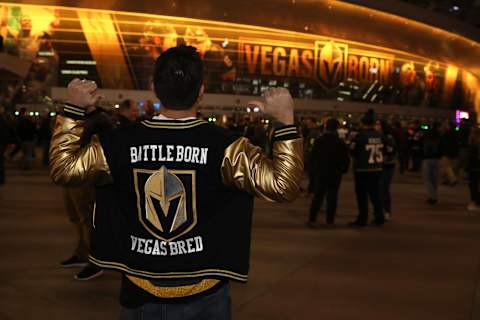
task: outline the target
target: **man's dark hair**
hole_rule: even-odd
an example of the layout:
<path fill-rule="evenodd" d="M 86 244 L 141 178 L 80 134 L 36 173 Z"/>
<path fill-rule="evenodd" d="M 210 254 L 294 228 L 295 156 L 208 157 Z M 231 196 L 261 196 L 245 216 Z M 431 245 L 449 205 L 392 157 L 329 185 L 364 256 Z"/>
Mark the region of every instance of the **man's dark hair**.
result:
<path fill-rule="evenodd" d="M 374 111 L 373 109 L 369 109 L 363 116 L 361 119 L 361 121 L 364 125 L 369 126 L 373 126 L 376 120 L 376 116 Z"/>
<path fill-rule="evenodd" d="M 339 127 L 339 122 L 338 120 L 334 118 L 331 118 L 327 120 L 326 126 L 326 130 L 330 132 L 336 133 Z"/>
<path fill-rule="evenodd" d="M 157 98 L 161 101 L 162 105 L 168 109 L 181 110 L 190 108 L 194 105 L 198 98 L 201 87 L 203 83 L 203 64 L 200 56 L 195 47 L 189 46 L 177 46 L 169 49 L 160 55 L 156 61 L 155 69 L 153 78 L 154 84 L 154 88 Z"/>

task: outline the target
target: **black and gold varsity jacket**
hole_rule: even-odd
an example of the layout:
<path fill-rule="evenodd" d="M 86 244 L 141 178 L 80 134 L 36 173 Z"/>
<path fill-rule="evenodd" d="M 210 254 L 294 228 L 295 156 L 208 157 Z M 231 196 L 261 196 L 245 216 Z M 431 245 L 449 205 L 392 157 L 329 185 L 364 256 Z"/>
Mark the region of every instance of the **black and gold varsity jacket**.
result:
<path fill-rule="evenodd" d="M 251 222 L 254 196 L 277 202 L 291 201 L 296 198 L 303 173 L 303 142 L 294 126 L 288 126 L 276 129 L 272 135 L 273 158 L 266 157 L 260 148 L 253 146 L 248 139 L 238 136 L 227 130 L 198 119 L 181 121 L 148 120 L 92 137 L 90 143 L 82 147 L 80 143 L 84 127 L 85 110 L 66 104 L 63 116 L 57 116 L 50 151 L 51 176 L 55 183 L 63 185 L 78 185 L 90 183 L 106 186 L 97 188 L 96 212 L 93 219 L 92 242 L 90 261 L 100 267 L 121 271 L 132 283 L 158 298 L 181 298 L 196 295 L 212 288 L 225 279 L 246 282 L 248 277 Z M 168 280 L 193 280 L 185 284 L 174 286 L 162 286 L 157 283 Z"/>

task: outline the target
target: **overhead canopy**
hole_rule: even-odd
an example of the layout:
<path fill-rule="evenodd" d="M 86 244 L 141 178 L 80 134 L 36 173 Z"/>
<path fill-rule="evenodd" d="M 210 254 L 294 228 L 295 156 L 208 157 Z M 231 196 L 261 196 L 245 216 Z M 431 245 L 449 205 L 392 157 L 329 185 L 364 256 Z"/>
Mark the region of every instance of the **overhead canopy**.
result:
<path fill-rule="evenodd" d="M 109 0 L 100 1 L 94 0 L 15 0 L 6 2 L 65 6 L 117 10 L 215 20 L 286 29 L 371 44 L 407 52 L 467 69 L 480 78 L 480 44 L 475 33 L 460 27 L 454 29 L 454 33 L 443 29 L 453 30 L 454 24 L 446 24 L 439 27 L 433 27 L 421 22 L 368 8 L 339 1 L 309 0 L 266 0 L 262 1 L 248 0 L 239 1 L 205 0 L 200 2 L 195 0 L 147 1 Z M 408 15 L 404 12 L 410 7 L 402 7 L 405 16 L 415 16 L 415 14 Z M 432 24 L 439 25 L 439 19 L 432 19 Z M 426 17 L 433 14 L 425 12 Z M 368 2 L 356 0 L 357 3 Z M 460 32 L 467 36 L 462 36 L 457 33 Z M 423 9 L 414 8 L 418 11 Z"/>

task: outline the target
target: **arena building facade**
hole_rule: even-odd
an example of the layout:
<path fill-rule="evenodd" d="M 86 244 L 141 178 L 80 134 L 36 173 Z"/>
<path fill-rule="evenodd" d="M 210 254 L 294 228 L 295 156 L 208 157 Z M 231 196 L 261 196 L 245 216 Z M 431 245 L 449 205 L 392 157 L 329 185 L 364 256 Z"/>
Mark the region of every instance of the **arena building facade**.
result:
<path fill-rule="evenodd" d="M 183 44 L 196 46 L 205 61 L 206 97 L 204 104 L 205 110 L 240 110 L 252 96 L 258 96 L 269 87 L 280 86 L 287 87 L 298 101 L 299 109 L 310 111 L 341 110 L 349 112 L 362 111 L 372 106 L 384 113 L 427 115 L 452 115 L 456 109 L 471 111 L 480 110 L 480 58 L 480 45 L 473 30 L 447 31 L 458 25 L 433 26 L 406 17 L 340 1 L 245 1 L 235 4 L 211 1 L 166 1 L 148 8 L 148 4 L 123 1 L 106 1 L 101 4 L 90 1 L 45 1 L 42 5 L 21 1 L 0 3 L 1 34 L 4 40 L 4 53 L 32 63 L 24 84 L 27 97 L 50 96 L 58 100 L 65 99 L 65 86 L 75 77 L 94 79 L 107 94 L 107 101 L 113 102 L 129 97 L 138 100 L 155 99 L 150 90 L 155 59 L 169 47 Z"/>

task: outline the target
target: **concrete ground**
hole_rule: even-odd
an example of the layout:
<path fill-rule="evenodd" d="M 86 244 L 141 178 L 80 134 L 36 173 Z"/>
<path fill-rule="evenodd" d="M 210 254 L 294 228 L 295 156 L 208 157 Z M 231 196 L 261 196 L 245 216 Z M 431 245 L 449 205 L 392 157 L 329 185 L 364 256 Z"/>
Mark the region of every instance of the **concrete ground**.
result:
<path fill-rule="evenodd" d="M 338 214 L 338 228 L 333 230 L 304 228 L 310 199 L 302 197 L 292 204 L 273 204 L 262 201 L 256 201 L 254 219 L 250 279 L 248 284 L 232 284 L 233 312 L 235 320 L 283 320 L 316 319 L 335 320 L 360 319 L 413 320 L 417 319 L 454 320 L 480 319 L 480 297 L 477 292 L 480 273 L 480 213 L 467 212 L 468 193 L 466 185 L 441 188 L 439 205 L 432 207 L 425 204 L 425 194 L 419 177 L 412 175 L 401 177 L 397 175 L 393 186 L 394 208 L 394 220 L 383 228 L 351 229 L 341 226 L 354 219 L 356 211 L 352 180 L 349 173 L 342 184 Z M 111 271 L 92 281 L 79 282 L 72 279 L 77 269 L 60 269 L 57 264 L 70 255 L 74 246 L 73 228 L 69 224 L 61 198 L 61 190 L 50 182 L 46 170 L 38 167 L 30 171 L 21 171 L 9 164 L 6 186 L 0 187 L 0 320 L 23 319 L 90 319 L 116 319 L 118 315 L 118 302 L 119 276 Z"/>

